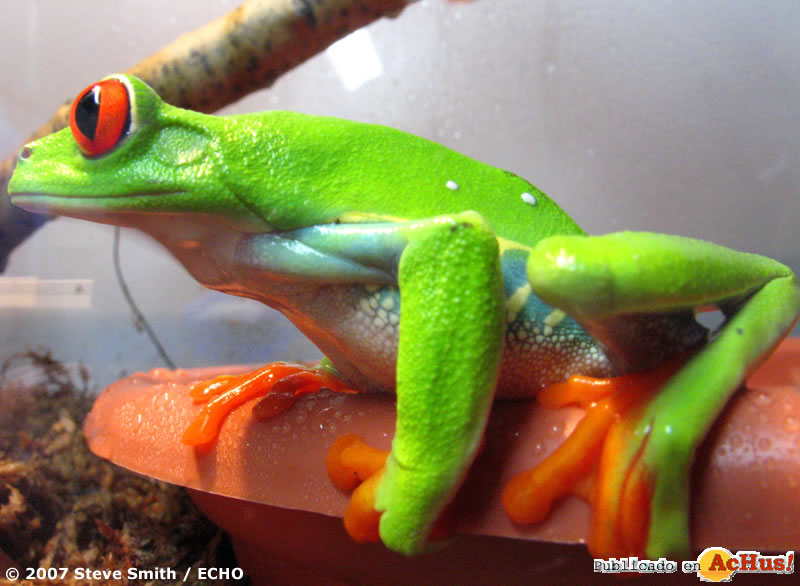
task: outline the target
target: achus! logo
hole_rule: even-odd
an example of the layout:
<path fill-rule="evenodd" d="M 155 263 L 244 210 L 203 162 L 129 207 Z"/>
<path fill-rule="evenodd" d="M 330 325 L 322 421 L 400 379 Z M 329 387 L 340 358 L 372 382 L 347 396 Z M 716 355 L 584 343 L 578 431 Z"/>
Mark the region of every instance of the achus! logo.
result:
<path fill-rule="evenodd" d="M 717 547 L 711 547 L 705 549 L 697 559 L 698 565 L 697 575 L 701 581 L 712 582 L 719 582 L 730 581 L 735 574 L 742 573 L 789 574 L 794 573 L 794 552 L 789 551 L 781 555 L 764 555 L 756 551 L 738 551 L 734 554 L 725 548 Z"/>

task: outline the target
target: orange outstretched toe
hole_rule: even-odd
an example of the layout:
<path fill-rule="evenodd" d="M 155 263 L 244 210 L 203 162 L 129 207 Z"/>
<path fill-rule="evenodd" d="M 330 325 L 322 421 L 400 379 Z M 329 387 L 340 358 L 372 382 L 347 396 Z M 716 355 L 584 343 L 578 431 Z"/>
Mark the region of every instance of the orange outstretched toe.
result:
<path fill-rule="evenodd" d="M 276 362 L 242 375 L 224 375 L 192 385 L 190 394 L 195 403 L 205 403 L 200 412 L 185 430 L 182 439 L 183 444 L 198 447 L 206 446 L 215 440 L 227 415 L 246 402 L 261 395 L 266 397 L 253 408 L 259 419 L 266 419 L 290 408 L 299 396 L 325 389 L 329 389 L 338 392 L 355 392 L 333 374 L 298 364 Z"/>
<path fill-rule="evenodd" d="M 632 432 L 642 408 L 685 361 L 686 357 L 682 356 L 652 370 L 608 379 L 574 376 L 566 382 L 553 384 L 542 390 L 538 398 L 545 407 L 554 408 L 577 404 L 586 409 L 586 414 L 566 441 L 536 467 L 513 478 L 503 490 L 502 501 L 506 512 L 514 522 L 524 524 L 540 521 L 548 515 L 553 503 L 569 494 L 575 494 L 592 504 L 592 524 L 588 546 L 593 554 L 603 557 L 641 554 L 646 544 L 652 480 L 649 472 L 639 458 L 641 448 L 635 452 L 633 461 L 624 461 L 630 454 Z"/>

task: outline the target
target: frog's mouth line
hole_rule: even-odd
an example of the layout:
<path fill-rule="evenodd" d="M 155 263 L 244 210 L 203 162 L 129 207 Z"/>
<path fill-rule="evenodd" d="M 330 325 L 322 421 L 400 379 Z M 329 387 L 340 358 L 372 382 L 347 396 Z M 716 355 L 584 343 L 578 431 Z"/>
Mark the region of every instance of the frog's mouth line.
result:
<path fill-rule="evenodd" d="M 268 226 L 249 221 L 247 216 L 241 218 L 211 212 L 204 213 L 188 208 L 183 210 L 178 204 L 173 210 L 166 206 L 159 206 L 156 202 L 156 198 L 176 198 L 175 203 L 182 203 L 180 197 L 190 195 L 188 191 L 167 191 L 125 195 L 58 195 L 35 193 L 21 193 L 10 195 L 11 203 L 30 212 L 51 216 L 63 216 L 100 223 L 144 229 L 146 225 L 153 224 L 147 219 L 152 218 L 156 224 L 164 222 L 164 216 L 177 218 L 191 216 L 197 224 L 213 224 L 223 217 L 227 219 L 227 226 L 241 232 L 258 232 L 265 233 L 271 231 Z"/>
<path fill-rule="evenodd" d="M 60 195 L 37 193 L 26 193 L 10 194 L 10 200 L 12 204 L 28 211 L 38 213 L 66 215 L 70 211 L 80 211 L 90 213 L 94 211 L 103 212 L 123 211 L 127 208 L 132 210 L 141 206 L 136 203 L 145 198 L 179 196 L 189 193 L 185 191 L 170 191 L 166 192 L 140 193 L 133 195 Z"/>
<path fill-rule="evenodd" d="M 119 196 L 100 195 L 96 196 L 86 195 L 60 195 L 29 193 L 23 193 L 10 195 L 11 204 L 30 212 L 51 216 L 55 215 L 87 220 L 95 222 L 125 226 L 130 225 L 134 215 L 140 217 L 144 214 L 158 214 L 159 210 L 143 205 L 142 200 L 157 197 L 166 197 L 183 194 L 187 192 L 164 192 Z"/>
<path fill-rule="evenodd" d="M 132 200 L 142 198 L 177 195 L 183 195 L 190 192 L 183 190 L 181 191 L 159 191 L 130 194 L 108 195 L 110 194 L 96 194 L 98 195 L 84 194 L 74 195 L 31 192 L 23 192 L 8 194 L 13 204 L 15 200 L 35 200 L 50 199 L 54 201 L 68 201 L 72 200 L 76 201 L 89 200 L 93 201 L 102 200 L 110 201 L 115 200 Z"/>

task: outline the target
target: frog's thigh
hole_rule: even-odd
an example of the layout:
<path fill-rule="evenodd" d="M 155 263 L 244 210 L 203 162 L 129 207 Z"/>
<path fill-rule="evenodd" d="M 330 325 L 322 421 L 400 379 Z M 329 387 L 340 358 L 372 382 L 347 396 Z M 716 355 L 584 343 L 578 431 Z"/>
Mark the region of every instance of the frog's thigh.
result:
<path fill-rule="evenodd" d="M 534 290 L 542 299 L 583 320 L 609 318 L 622 313 L 655 313 L 715 304 L 725 305 L 742 301 L 773 278 L 794 277 L 789 269 L 777 261 L 756 255 L 735 251 L 709 242 L 677 236 L 643 232 L 621 232 L 598 236 L 555 236 L 544 239 L 535 246 L 528 259 L 528 276 Z"/>

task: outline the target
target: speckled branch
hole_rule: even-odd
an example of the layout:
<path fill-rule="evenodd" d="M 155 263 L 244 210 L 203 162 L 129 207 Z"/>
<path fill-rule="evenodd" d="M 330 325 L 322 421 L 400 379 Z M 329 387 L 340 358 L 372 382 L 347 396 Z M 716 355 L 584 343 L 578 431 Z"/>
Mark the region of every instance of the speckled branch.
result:
<path fill-rule="evenodd" d="M 184 35 L 128 71 L 144 79 L 168 102 L 178 106 L 206 112 L 214 111 L 255 90 L 269 86 L 283 73 L 316 54 L 347 34 L 383 16 L 397 13 L 414 0 L 250 0 L 231 12 L 195 31 Z M 31 233 L 46 221 L 46 217 L 32 214 L 10 205 L 6 188 L 17 159 L 16 151 L 0 163 L 0 272 L 4 269 L 9 253 Z M 69 102 L 65 102 L 57 111 L 53 118 L 37 130 L 29 140 L 51 133 L 64 127 L 67 122 Z"/>

